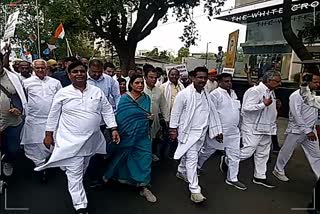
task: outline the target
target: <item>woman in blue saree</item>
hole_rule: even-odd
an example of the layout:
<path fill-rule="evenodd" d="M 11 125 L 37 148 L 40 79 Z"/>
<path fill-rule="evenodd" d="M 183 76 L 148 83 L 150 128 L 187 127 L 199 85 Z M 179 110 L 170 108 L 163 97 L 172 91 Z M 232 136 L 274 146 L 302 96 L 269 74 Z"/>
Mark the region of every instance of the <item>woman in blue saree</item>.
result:
<path fill-rule="evenodd" d="M 129 86 L 129 91 L 121 97 L 120 101 L 117 108 L 116 117 L 118 128 L 121 138 L 121 142 L 118 144 L 113 144 L 110 153 L 110 163 L 102 179 L 106 182 L 110 179 L 115 179 L 122 183 L 134 185 L 140 188 L 140 195 L 146 198 L 150 202 L 156 202 L 156 198 L 147 187 L 150 183 L 151 175 L 151 169 L 152 157 L 150 133 L 150 122 L 153 118 L 153 116 L 150 112 L 151 102 L 149 96 L 143 93 L 144 87 L 144 78 L 140 75 L 135 75 L 130 79 Z"/>

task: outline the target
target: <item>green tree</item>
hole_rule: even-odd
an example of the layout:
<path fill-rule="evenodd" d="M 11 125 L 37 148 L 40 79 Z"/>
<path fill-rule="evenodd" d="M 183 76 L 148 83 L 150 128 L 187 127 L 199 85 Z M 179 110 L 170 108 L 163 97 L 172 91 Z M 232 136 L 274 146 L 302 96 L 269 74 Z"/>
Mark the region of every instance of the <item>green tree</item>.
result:
<path fill-rule="evenodd" d="M 190 21 L 184 31 L 183 40 L 187 46 L 194 45 L 197 37 L 194 23 L 192 19 L 192 12 L 193 8 L 200 5 L 200 0 L 121 0 L 117 1 L 103 0 L 64 0 L 73 4 L 73 10 L 80 14 L 80 16 L 86 19 L 87 29 L 95 32 L 96 36 L 108 40 L 113 44 L 120 59 L 122 70 L 125 71 L 136 66 L 135 65 L 134 58 L 137 44 L 146 37 L 157 27 L 158 23 L 161 19 L 165 22 L 167 19 L 167 11 L 171 8 L 176 17 L 177 21 L 184 22 Z M 204 11 L 210 16 L 219 11 L 225 0 L 205 0 L 206 4 L 204 6 Z M 131 16 L 132 12 L 137 14 L 137 18 L 133 24 Z"/>
<path fill-rule="evenodd" d="M 116 1 L 104 0 L 57 0 L 51 1 L 39 0 L 41 37 L 46 36 L 53 32 L 60 22 L 64 24 L 67 38 L 73 38 L 73 36 L 83 32 L 91 32 L 97 37 L 110 41 L 115 48 L 120 60 L 122 70 L 127 71 L 135 66 L 134 58 L 137 44 L 151 33 L 157 26 L 160 19 L 165 23 L 168 19 L 168 10 L 171 9 L 178 22 L 188 22 L 181 38 L 187 47 L 194 45 L 198 36 L 193 18 L 193 8 L 200 5 L 201 0 L 120 0 Z M 32 13 L 28 13 L 22 18 L 21 26 L 28 22 L 32 27 L 28 28 L 25 25 L 25 32 L 31 31 L 35 33 L 35 29 L 36 20 L 34 14 L 35 0 L 25 0 L 23 6 L 19 9 L 26 10 L 28 7 Z M 202 0 L 205 2 L 204 7 L 204 12 L 210 17 L 221 11 L 220 7 L 224 5 L 225 0 Z M 132 14 L 137 13 L 137 19 L 132 24 Z"/>

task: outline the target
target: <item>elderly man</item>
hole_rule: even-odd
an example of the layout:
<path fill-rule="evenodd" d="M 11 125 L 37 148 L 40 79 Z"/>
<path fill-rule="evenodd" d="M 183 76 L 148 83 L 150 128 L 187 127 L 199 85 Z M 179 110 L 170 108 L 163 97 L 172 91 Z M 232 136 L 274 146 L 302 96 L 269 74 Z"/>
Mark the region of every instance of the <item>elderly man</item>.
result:
<path fill-rule="evenodd" d="M 286 131 L 287 135 L 284 143 L 279 153 L 275 167 L 273 173 L 279 180 L 284 181 L 289 181 L 289 178 L 285 174 L 284 169 L 292 155 L 295 149 L 299 144 L 302 147 L 313 171 L 318 180 L 320 177 L 320 154 L 319 143 L 316 136 L 315 131 L 315 127 L 318 117 L 318 109 L 311 107 L 308 103 L 304 103 L 303 98 L 300 93 L 300 88 L 290 95 L 289 101 L 289 105 L 290 109 L 288 126 Z M 320 87 L 320 76 L 319 72 L 313 72 L 311 75 L 311 80 L 308 84 L 308 88 L 310 89 L 312 93 Z"/>
<path fill-rule="evenodd" d="M 217 73 L 216 69 L 211 69 L 208 74 L 208 80 L 206 85 L 205 88 L 208 92 L 209 93 L 210 93 L 215 89 L 218 87 L 217 77 Z"/>
<path fill-rule="evenodd" d="M 221 122 L 223 133 L 223 144 L 215 143 L 210 142 L 204 145 L 200 152 L 199 156 L 198 167 L 201 168 L 205 161 L 218 149 L 224 149 L 226 156 L 222 156 L 221 159 L 223 161 L 227 160 L 228 166 L 228 170 L 227 177 L 225 181 L 227 184 L 233 186 L 238 189 L 242 190 L 246 190 L 248 188 L 238 180 L 239 165 L 240 159 L 240 131 L 239 127 L 240 119 L 240 110 L 241 106 L 236 94 L 232 89 L 232 75 L 227 73 L 223 73 L 218 76 L 219 87 L 211 93 L 211 97 L 212 101 L 215 105 Z M 223 148 L 220 146 L 223 145 Z"/>
<path fill-rule="evenodd" d="M 204 88 L 208 78 L 208 70 L 204 67 L 197 67 L 191 74 L 193 84 L 178 93 L 172 109 L 170 121 L 170 135 L 172 140 L 178 139 L 178 146 L 173 159 L 181 159 L 176 176 L 181 179 L 189 183 L 189 189 L 191 193 L 191 201 L 198 203 L 202 202 L 207 199 L 201 194 L 201 188 L 198 183 L 197 169 L 198 161 L 198 155 L 201 148 L 206 140 L 213 140 L 215 137 L 218 141 L 222 141 L 222 129 L 219 117 L 214 104 L 210 98 L 210 96 Z"/>
<path fill-rule="evenodd" d="M 153 161 L 158 161 L 160 160 L 156 153 L 158 153 L 157 148 L 158 144 L 157 143 L 158 138 L 157 137 L 161 127 L 160 125 L 159 114 L 162 114 L 163 117 L 166 122 L 170 121 L 169 120 L 169 112 L 167 108 L 166 101 L 164 96 L 161 92 L 160 88 L 156 86 L 157 78 L 158 74 L 156 69 L 151 65 L 150 64 L 146 64 L 143 68 L 145 75 L 145 79 L 146 85 L 144 89 L 144 93 L 146 93 L 151 99 L 151 112 L 154 116 L 154 120 L 152 124 L 151 131 L 151 138 L 153 141 Z"/>
<path fill-rule="evenodd" d="M 13 172 L 13 165 L 15 161 L 20 148 L 20 136 L 21 130 L 23 126 L 23 120 L 22 115 L 26 106 L 27 101 L 25 95 L 22 85 L 18 76 L 4 68 L 3 67 L 3 56 L 0 52 L 0 142 L 3 154 L 4 154 L 3 163 L 3 172 L 5 176 L 11 176 Z"/>
<path fill-rule="evenodd" d="M 101 117 L 106 124 L 112 131 L 112 138 L 114 142 L 119 143 L 120 139 L 117 129 L 115 118 L 112 107 L 107 100 L 102 90 L 87 83 L 87 69 L 79 60 L 68 66 L 68 75 L 73 84 L 58 91 L 54 98 L 47 122 L 46 131 L 46 135 L 44 142 L 47 148 L 54 145 L 53 152 L 49 160 L 46 164 L 36 168 L 36 172 L 50 167 L 61 167 L 67 175 L 69 192 L 71 196 L 74 207 L 78 213 L 88 213 L 87 208 L 87 199 L 83 184 L 83 177 L 90 160 L 91 156 L 97 153 L 106 154 L 106 142 L 100 128 Z"/>
<path fill-rule="evenodd" d="M 169 113 L 171 113 L 172 107 L 175 99 L 177 95 L 180 91 L 184 89 L 183 83 L 179 82 L 180 74 L 179 70 L 173 68 L 169 70 L 168 75 L 168 81 L 160 86 L 160 89 L 165 98 L 166 102 L 167 108 L 169 111 Z M 169 152 L 168 154 L 169 158 L 172 158 L 177 146 L 177 142 L 172 142 L 167 139 L 164 141 L 168 141 L 169 145 Z M 167 137 L 167 133 L 168 129 L 166 126 L 163 131 L 163 135 Z M 164 148 L 165 150 L 165 146 L 163 146 Z"/>
<path fill-rule="evenodd" d="M 45 136 L 45 129 L 49 112 L 51 107 L 52 102 L 55 95 L 62 87 L 59 81 L 50 77 L 46 75 L 46 71 L 47 67 L 46 61 L 41 59 L 33 61 L 33 65 L 35 75 L 23 81 L 24 88 L 27 94 L 28 101 L 27 106 L 27 114 L 23 131 L 21 145 L 23 145 L 26 157 L 33 161 L 36 167 L 44 164 L 51 153 L 43 144 L 43 140 Z M 44 170 L 41 176 L 41 181 L 44 182 L 46 181 L 46 174 Z"/>
<path fill-rule="evenodd" d="M 179 70 L 173 68 L 169 70 L 168 75 L 169 81 L 168 81 L 160 86 L 161 91 L 163 94 L 165 98 L 167 106 L 167 110 L 168 108 L 171 113 L 171 111 L 175 98 L 180 91 L 185 88 L 182 83 L 179 82 L 180 74 Z"/>
<path fill-rule="evenodd" d="M 275 135 L 277 130 L 276 119 L 277 119 L 276 98 L 274 92 L 281 84 L 281 73 L 274 71 L 267 71 L 264 75 L 259 85 L 251 87 L 245 92 L 241 112 L 242 120 L 241 127 L 243 146 L 240 151 L 240 156 L 241 160 L 249 158 L 254 154 L 254 163 L 255 167 L 254 174 L 253 183 L 269 188 L 274 188 L 275 186 L 270 183 L 266 178 L 267 164 L 270 151 L 271 139 L 271 135 Z"/>

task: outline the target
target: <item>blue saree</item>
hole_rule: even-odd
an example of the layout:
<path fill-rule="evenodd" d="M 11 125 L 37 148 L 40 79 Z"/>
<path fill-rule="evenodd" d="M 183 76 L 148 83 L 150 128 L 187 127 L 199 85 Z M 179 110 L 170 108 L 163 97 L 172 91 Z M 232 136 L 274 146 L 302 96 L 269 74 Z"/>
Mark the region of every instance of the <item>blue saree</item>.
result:
<path fill-rule="evenodd" d="M 147 117 L 150 111 L 151 101 L 148 95 L 144 94 L 136 100 L 127 94 L 121 96 L 116 113 L 116 119 L 121 140 L 118 145 L 112 144 L 110 151 L 110 162 L 104 176 L 107 179 L 115 179 L 122 183 L 132 184 L 138 186 L 147 186 L 150 182 L 150 180 L 152 157 L 149 120 Z"/>

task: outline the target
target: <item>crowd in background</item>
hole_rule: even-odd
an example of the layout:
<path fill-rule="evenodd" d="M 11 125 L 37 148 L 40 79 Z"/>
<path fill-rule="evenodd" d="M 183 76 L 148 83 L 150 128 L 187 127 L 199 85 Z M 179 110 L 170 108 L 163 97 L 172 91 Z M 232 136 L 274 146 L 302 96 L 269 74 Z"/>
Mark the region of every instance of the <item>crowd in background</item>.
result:
<path fill-rule="evenodd" d="M 267 177 L 267 166 L 271 150 L 279 154 L 272 174 L 284 183 L 290 180 L 285 173 L 285 168 L 295 148 L 301 145 L 317 180 L 320 175 L 320 155 L 319 144 L 315 130 L 318 116 L 318 112 L 313 91 L 320 87 L 320 75 L 318 70 L 307 71 L 311 78 L 307 82 L 307 89 L 304 95 L 299 89 L 290 96 L 290 111 L 285 143 L 281 148 L 277 141 L 277 110 L 281 104 L 277 101 L 274 92 L 281 84 L 281 74 L 275 71 L 266 71 L 258 82 L 250 81 L 251 86 L 245 93 L 241 104 L 236 93 L 232 88 L 232 76 L 227 73 L 217 74 L 217 70 L 198 67 L 186 74 L 174 68 L 166 72 L 149 64 L 124 73 L 121 69 L 108 62 L 104 64 L 101 60 L 70 57 L 58 61 L 51 59 L 47 61 L 40 59 L 31 63 L 16 59 L 10 68 L 6 61 L 6 56 L 0 56 L 0 138 L 4 176 L 12 176 L 18 152 L 22 148 L 25 156 L 33 162 L 40 181 L 46 184 L 48 168 L 59 167 L 65 172 L 68 179 L 68 188 L 76 213 L 88 213 L 87 206 L 88 202 L 83 182 L 84 174 L 90 178 L 90 187 L 97 188 L 112 179 L 125 184 L 136 186 L 140 195 L 150 202 L 155 203 L 158 199 L 151 190 L 151 176 L 152 162 L 168 159 L 180 160 L 176 176 L 187 183 L 190 191 L 190 200 L 195 203 L 200 203 L 206 200 L 199 183 L 199 177 L 202 167 L 210 156 L 216 152 L 221 153 L 220 170 L 226 173 L 225 183 L 240 190 L 246 190 L 247 186 L 238 179 L 240 161 L 253 157 L 254 161 L 253 183 L 268 188 L 276 187 Z"/>

